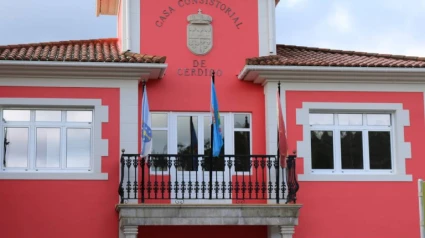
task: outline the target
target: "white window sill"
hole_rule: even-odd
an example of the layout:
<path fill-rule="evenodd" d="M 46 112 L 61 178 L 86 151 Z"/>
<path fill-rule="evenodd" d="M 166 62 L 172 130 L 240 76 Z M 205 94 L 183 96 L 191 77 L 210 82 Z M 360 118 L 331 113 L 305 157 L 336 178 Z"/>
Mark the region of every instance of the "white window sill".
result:
<path fill-rule="evenodd" d="M 0 174 L 0 180 L 108 180 L 108 173 L 69 173 L 63 172 L 59 173 L 33 172 L 5 172 Z"/>
<path fill-rule="evenodd" d="M 412 175 L 406 175 L 386 174 L 298 174 L 298 181 L 404 181 L 408 182 L 413 181 Z"/>

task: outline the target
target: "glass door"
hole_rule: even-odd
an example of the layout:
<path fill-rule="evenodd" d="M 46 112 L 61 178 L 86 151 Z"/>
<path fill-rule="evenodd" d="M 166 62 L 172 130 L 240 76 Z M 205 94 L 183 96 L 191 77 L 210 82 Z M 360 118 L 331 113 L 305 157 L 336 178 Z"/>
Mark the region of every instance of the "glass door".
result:
<path fill-rule="evenodd" d="M 184 199 L 186 203 L 192 202 L 197 203 L 210 197 L 209 180 L 210 182 L 210 170 L 212 170 L 211 178 L 212 186 L 211 197 L 216 201 L 223 203 L 222 199 L 229 197 L 227 189 L 223 189 L 229 185 L 230 177 L 230 173 L 227 166 L 225 166 L 225 160 L 223 156 L 230 147 L 227 143 L 225 129 L 226 120 L 228 115 L 221 115 L 221 128 L 224 138 L 224 144 L 219 157 L 213 158 L 212 163 L 210 158 L 211 148 L 211 134 L 210 113 L 179 113 L 173 115 L 171 121 L 174 122 L 174 133 L 172 133 L 171 144 L 173 152 L 178 155 L 175 157 L 174 171 L 171 171 L 171 181 L 174 187 L 178 185 L 177 199 Z"/>

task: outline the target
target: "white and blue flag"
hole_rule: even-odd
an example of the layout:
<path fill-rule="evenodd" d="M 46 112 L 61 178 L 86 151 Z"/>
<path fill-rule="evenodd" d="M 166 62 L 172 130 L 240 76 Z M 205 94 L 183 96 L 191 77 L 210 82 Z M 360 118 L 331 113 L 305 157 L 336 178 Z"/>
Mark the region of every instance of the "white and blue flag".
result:
<path fill-rule="evenodd" d="M 215 86 L 213 81 L 211 81 L 211 115 L 213 127 L 212 153 L 213 157 L 217 157 L 220 155 L 221 149 L 224 143 L 222 133 L 220 126 L 221 124 L 217 98 L 216 93 Z"/>
<path fill-rule="evenodd" d="M 143 96 L 142 101 L 142 117 L 141 124 L 142 132 L 141 130 L 142 139 L 141 137 L 142 145 L 141 143 L 142 150 L 141 155 L 144 157 L 149 155 L 152 151 L 152 138 L 151 121 L 151 117 L 149 107 L 147 94 L 146 90 L 146 86 L 144 86 Z"/>

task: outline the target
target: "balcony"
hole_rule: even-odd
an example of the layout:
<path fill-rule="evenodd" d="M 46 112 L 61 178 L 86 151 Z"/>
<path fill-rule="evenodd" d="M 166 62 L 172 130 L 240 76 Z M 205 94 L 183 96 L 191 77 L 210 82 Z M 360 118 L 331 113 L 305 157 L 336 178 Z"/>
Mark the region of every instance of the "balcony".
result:
<path fill-rule="evenodd" d="M 137 230 L 137 226 L 146 225 L 266 225 L 272 227 L 280 227 L 281 236 L 292 234 L 294 227 L 298 222 L 298 216 L 301 205 L 296 204 L 296 195 L 299 187 L 296 178 L 295 168 L 296 162 L 294 154 L 286 159 L 287 168 L 282 168 L 278 157 L 273 155 L 226 155 L 214 158 L 206 155 L 186 155 L 154 154 L 143 158 L 136 154 L 121 154 L 121 177 L 118 190 L 120 197 L 120 204 L 116 205 L 120 216 L 120 224 L 122 237 L 132 237 Z"/>

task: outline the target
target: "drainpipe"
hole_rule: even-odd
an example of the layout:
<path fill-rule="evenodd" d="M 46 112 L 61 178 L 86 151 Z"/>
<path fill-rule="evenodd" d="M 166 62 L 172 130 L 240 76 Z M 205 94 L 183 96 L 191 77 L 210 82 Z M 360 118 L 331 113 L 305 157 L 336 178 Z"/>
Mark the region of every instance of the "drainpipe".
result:
<path fill-rule="evenodd" d="M 419 206 L 420 224 L 420 237 L 423 238 L 425 237 L 424 230 L 424 225 L 425 225 L 423 209 L 424 209 L 423 199 L 423 195 L 422 186 L 423 181 L 424 180 L 420 179 L 418 181 L 418 190 L 419 202 Z"/>

